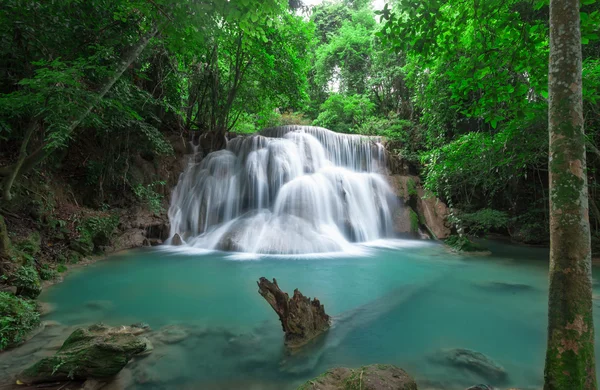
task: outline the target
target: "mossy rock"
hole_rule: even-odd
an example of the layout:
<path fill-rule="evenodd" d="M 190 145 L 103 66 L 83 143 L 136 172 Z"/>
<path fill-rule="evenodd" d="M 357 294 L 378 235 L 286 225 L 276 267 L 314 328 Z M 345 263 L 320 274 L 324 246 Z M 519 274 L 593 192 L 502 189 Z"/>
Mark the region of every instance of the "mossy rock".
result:
<path fill-rule="evenodd" d="M 88 378 L 106 378 L 115 376 L 128 362 L 135 355 L 145 352 L 147 348 L 147 343 L 145 339 L 134 335 L 131 327 L 112 328 L 101 324 L 78 329 L 73 332 L 54 356 L 44 358 L 22 372 L 18 378 L 24 383 L 28 384 L 54 381 L 71 380 L 84 380 Z"/>
<path fill-rule="evenodd" d="M 37 298 L 40 294 L 42 290 L 41 284 L 39 276 L 37 272 L 34 267 L 28 266 L 22 266 L 14 273 L 12 284 L 17 288 L 16 295 L 24 297 L 33 299 Z"/>
<path fill-rule="evenodd" d="M 38 313 L 34 302 L 16 296 L 6 292 L 0 292 L 0 351 L 6 348 L 18 344 L 23 341 L 29 332 L 38 326 L 40 322 Z"/>
<path fill-rule="evenodd" d="M 386 390 L 392 389 L 397 390 L 417 390 L 417 385 L 413 378 L 402 369 L 392 365 L 384 364 L 375 364 L 355 369 L 341 368 L 333 368 L 316 378 L 307 382 L 298 388 L 298 390 Z"/>

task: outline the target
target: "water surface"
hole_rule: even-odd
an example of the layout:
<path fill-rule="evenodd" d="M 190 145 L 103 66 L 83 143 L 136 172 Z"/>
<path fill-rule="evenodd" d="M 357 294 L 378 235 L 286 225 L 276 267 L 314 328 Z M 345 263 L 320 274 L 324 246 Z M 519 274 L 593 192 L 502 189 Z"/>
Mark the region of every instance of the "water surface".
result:
<path fill-rule="evenodd" d="M 263 257 L 159 249 L 132 251 L 75 272 L 62 283 L 46 291 L 41 299 L 56 304 L 56 311 L 46 318 L 70 325 L 102 321 L 112 325 L 146 322 L 155 330 L 172 325 L 185 330 L 190 336 L 180 343 L 159 346 L 151 356 L 131 364 L 133 388 L 281 389 L 289 389 L 333 366 L 358 366 L 373 363 L 393 363 L 405 369 L 418 379 L 422 387 L 453 388 L 483 382 L 482 378 L 468 372 L 432 363 L 430 358 L 443 348 L 469 348 L 482 352 L 506 368 L 509 374 L 509 385 L 538 387 L 541 383 L 545 349 L 547 302 L 547 250 L 489 243 L 494 254 L 490 257 L 464 257 L 449 253 L 442 245 L 425 241 L 388 241 L 388 248 L 360 246 L 361 256 L 338 255 L 305 257 Z M 306 295 L 318 297 L 335 320 L 331 331 L 301 353 L 289 357 L 283 348 L 283 335 L 275 313 L 257 292 L 256 281 L 262 276 L 276 278 L 281 288 L 291 293 L 297 287 Z"/>

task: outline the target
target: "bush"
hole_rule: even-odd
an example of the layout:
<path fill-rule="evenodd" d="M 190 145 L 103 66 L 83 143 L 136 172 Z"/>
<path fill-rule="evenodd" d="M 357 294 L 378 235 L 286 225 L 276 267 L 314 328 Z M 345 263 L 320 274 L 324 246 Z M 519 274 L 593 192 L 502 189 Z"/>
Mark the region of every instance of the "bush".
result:
<path fill-rule="evenodd" d="M 460 252 L 482 252 L 488 249 L 472 241 L 466 236 L 452 235 L 445 240 L 445 243 L 453 249 Z"/>
<path fill-rule="evenodd" d="M 509 221 L 508 214 L 505 212 L 487 208 L 486 209 L 482 209 L 472 213 L 462 213 L 458 216 L 461 221 L 464 228 L 468 229 L 469 233 L 478 236 L 487 233 L 493 229 L 501 229 L 506 228 Z"/>
<path fill-rule="evenodd" d="M 22 299 L 6 292 L 0 292 L 0 351 L 8 347 L 23 341 L 28 332 L 35 328 L 39 323 L 39 315 L 36 310 L 36 306 L 34 302 Z"/>
<path fill-rule="evenodd" d="M 56 270 L 52 269 L 46 264 L 44 264 L 40 270 L 39 273 L 41 279 L 44 280 L 52 280 L 56 278 L 57 274 Z"/>
<path fill-rule="evenodd" d="M 41 238 L 39 232 L 33 232 L 25 239 L 15 244 L 16 248 L 22 252 L 28 255 L 33 256 L 37 255 L 41 249 Z"/>
<path fill-rule="evenodd" d="M 119 217 L 116 215 L 106 215 L 104 216 L 92 216 L 87 218 L 79 225 L 78 229 L 80 233 L 79 243 L 84 247 L 84 252 L 88 250 L 91 244 L 91 246 L 96 248 L 110 244 L 119 223 Z"/>
<path fill-rule="evenodd" d="M 22 296 L 33 299 L 37 297 L 41 292 L 41 285 L 39 277 L 37 271 L 31 266 L 21 266 L 15 273 L 13 277 L 13 285 L 17 287 L 16 294 Z"/>
<path fill-rule="evenodd" d="M 145 186 L 141 184 L 136 185 L 133 189 L 136 196 L 141 202 L 145 203 L 149 210 L 156 214 L 158 214 L 163 210 L 162 205 L 163 196 L 154 190 L 158 186 L 164 186 L 166 183 L 163 181 L 158 181 L 151 184 Z"/>

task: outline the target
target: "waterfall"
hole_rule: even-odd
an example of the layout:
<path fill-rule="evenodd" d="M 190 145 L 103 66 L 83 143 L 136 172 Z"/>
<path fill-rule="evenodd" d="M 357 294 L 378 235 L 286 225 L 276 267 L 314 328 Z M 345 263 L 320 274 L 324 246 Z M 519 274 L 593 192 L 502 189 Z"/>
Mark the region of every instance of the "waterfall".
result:
<path fill-rule="evenodd" d="M 229 141 L 226 149 L 211 153 L 197 163 L 193 157 L 174 190 L 169 211 L 172 237 L 178 233 L 186 245 L 200 248 L 253 253 L 280 254 L 297 254 L 346 251 L 356 242 L 364 242 L 393 236 L 392 216 L 398 201 L 383 176 L 386 172 L 385 149 L 378 138 L 336 133 L 323 128 L 306 126 L 282 126 L 263 130 L 256 135 L 236 137 Z"/>

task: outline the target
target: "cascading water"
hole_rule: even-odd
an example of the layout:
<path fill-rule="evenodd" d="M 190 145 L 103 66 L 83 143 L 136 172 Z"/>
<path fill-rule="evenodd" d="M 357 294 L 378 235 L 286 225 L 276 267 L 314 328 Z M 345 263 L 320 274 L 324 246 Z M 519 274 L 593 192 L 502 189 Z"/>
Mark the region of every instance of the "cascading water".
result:
<path fill-rule="evenodd" d="M 304 126 L 283 126 L 263 130 L 257 135 L 237 137 L 229 141 L 226 149 L 211 153 L 198 163 L 192 158 L 173 193 L 169 214 L 171 225 L 171 237 L 178 233 L 186 245 L 202 248 L 253 253 L 282 254 L 297 254 L 347 251 L 351 249 L 351 242 L 364 242 L 393 236 L 392 216 L 398 202 L 382 175 L 386 171 L 384 147 L 377 138 L 335 133 L 324 128 Z"/>

